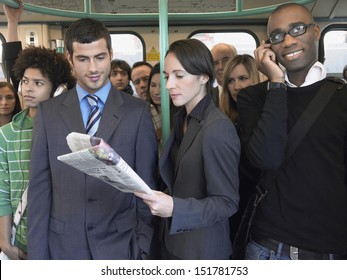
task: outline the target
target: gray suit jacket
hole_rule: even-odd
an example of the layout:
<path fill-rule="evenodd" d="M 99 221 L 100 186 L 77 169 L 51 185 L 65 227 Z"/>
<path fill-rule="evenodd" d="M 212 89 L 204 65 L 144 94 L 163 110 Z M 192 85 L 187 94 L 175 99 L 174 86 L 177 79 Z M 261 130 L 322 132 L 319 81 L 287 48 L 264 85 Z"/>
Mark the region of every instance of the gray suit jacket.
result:
<path fill-rule="evenodd" d="M 77 94 L 75 88 L 57 97 L 43 102 L 39 106 L 35 120 L 32 145 L 30 179 L 28 198 L 28 259 L 138 259 L 142 251 L 149 254 L 153 230 L 151 226 L 152 217 L 146 205 L 132 194 L 121 192 L 98 179 L 89 176 L 57 160 L 57 156 L 71 152 L 67 145 L 66 136 L 71 132 L 85 133 Z M 141 100 L 119 91 L 112 87 L 104 107 L 100 124 L 96 136 L 104 139 L 139 175 L 150 187 L 156 188 L 157 182 L 157 147 L 156 136 L 147 103 Z"/>
<path fill-rule="evenodd" d="M 170 152 L 175 144 L 173 131 L 164 149 L 159 164 L 161 176 L 174 200 L 173 217 L 164 220 L 165 225 L 164 238 L 166 247 L 170 253 L 181 259 L 228 259 L 231 254 L 231 244 L 229 232 L 229 217 L 237 211 L 239 198 L 238 189 L 239 184 L 238 177 L 238 167 L 240 152 L 239 138 L 232 123 L 211 101 L 201 122 L 192 117 L 178 151 L 175 165 L 171 162 Z"/>

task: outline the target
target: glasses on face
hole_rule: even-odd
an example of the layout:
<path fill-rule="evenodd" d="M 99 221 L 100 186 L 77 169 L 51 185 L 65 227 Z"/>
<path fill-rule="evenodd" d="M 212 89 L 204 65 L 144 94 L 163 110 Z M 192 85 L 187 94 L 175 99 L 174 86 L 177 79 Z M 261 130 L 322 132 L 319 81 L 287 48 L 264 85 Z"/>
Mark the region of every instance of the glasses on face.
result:
<path fill-rule="evenodd" d="M 296 37 L 302 35 L 306 32 L 308 27 L 313 26 L 315 26 L 315 24 L 313 23 L 306 24 L 303 23 L 296 25 L 287 31 L 289 32 L 282 32 L 271 34 L 269 38 L 266 42 L 266 43 L 270 43 L 274 45 L 280 43 L 284 41 L 286 35 L 288 34 L 292 36 L 292 37 Z"/>

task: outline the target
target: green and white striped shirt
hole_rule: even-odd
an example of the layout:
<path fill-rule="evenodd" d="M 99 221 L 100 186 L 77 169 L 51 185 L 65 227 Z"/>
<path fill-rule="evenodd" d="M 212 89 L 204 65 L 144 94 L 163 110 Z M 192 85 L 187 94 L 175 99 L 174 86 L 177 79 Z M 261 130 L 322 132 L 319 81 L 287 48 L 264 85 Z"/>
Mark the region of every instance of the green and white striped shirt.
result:
<path fill-rule="evenodd" d="M 14 215 L 23 193 L 29 182 L 29 173 L 30 153 L 33 124 L 33 119 L 28 116 L 29 109 L 25 109 L 14 116 L 10 123 L 0 127 L 0 216 Z M 16 245 L 26 252 L 27 238 L 27 217 L 26 210 L 17 229 L 16 238 Z"/>

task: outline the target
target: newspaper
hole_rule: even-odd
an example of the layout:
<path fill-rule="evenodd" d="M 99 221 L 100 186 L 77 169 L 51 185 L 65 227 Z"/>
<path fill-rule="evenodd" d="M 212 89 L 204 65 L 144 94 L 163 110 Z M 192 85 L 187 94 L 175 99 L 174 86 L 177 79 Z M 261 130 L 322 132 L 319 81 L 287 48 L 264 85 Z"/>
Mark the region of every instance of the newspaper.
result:
<path fill-rule="evenodd" d="M 98 178 L 123 192 L 138 192 L 152 194 L 152 190 L 122 158 L 102 139 L 84 134 L 73 132 L 66 137 L 68 145 L 72 152 L 64 155 L 58 156 L 58 160 L 59 160 L 91 176 Z"/>

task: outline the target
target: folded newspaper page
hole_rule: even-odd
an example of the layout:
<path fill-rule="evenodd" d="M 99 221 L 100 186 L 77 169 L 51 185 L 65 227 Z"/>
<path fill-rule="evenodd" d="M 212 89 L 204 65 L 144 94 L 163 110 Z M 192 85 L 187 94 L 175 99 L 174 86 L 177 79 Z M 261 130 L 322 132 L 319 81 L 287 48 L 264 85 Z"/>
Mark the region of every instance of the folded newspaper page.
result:
<path fill-rule="evenodd" d="M 138 192 L 152 194 L 152 190 L 150 188 L 137 174 L 110 146 L 100 138 L 94 137 L 84 134 L 73 132 L 66 137 L 68 145 L 72 152 L 64 155 L 58 156 L 58 160 L 63 162 L 91 176 L 98 178 L 123 192 Z"/>

